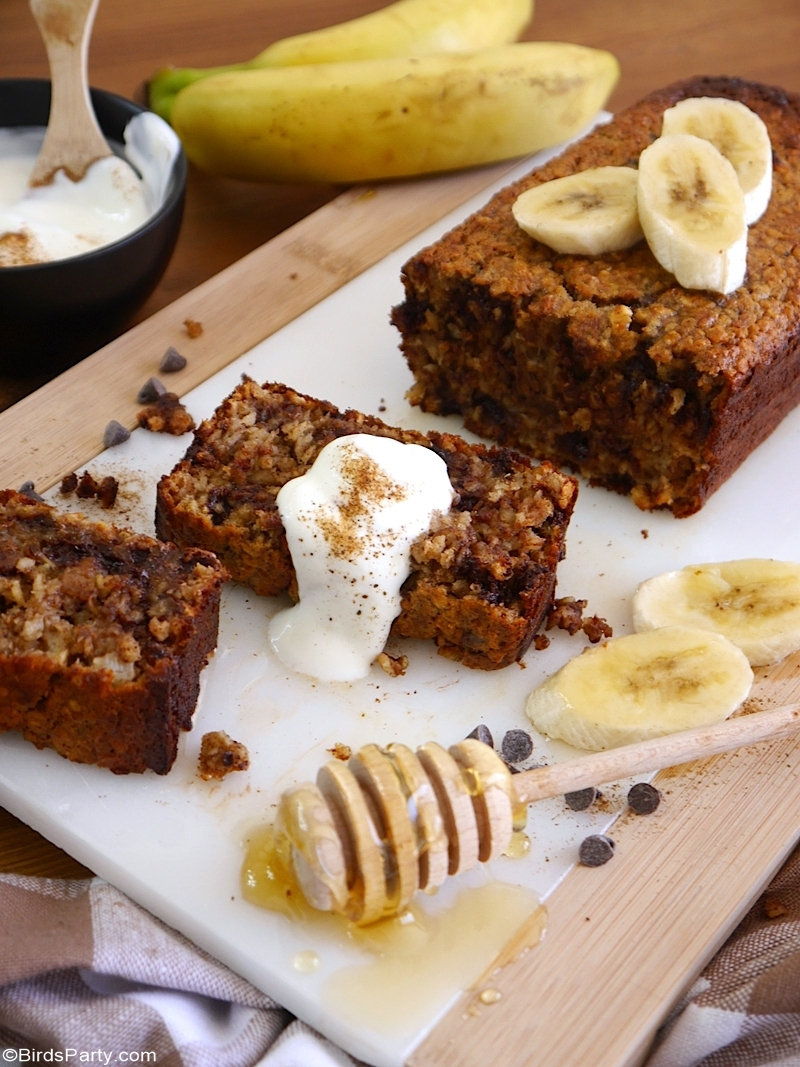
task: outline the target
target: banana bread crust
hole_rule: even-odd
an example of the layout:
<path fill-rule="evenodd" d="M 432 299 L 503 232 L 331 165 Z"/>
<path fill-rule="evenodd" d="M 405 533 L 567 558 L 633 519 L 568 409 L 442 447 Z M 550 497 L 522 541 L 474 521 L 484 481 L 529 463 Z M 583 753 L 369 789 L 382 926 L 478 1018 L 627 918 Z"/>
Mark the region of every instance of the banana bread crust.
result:
<path fill-rule="evenodd" d="M 578 484 L 548 463 L 536 465 L 527 457 L 508 449 L 473 445 L 452 434 L 418 432 L 389 426 L 377 418 L 301 394 L 280 383 L 261 384 L 246 378 L 198 429 L 185 457 L 158 483 L 155 526 L 160 536 L 182 545 L 198 545 L 217 554 L 233 578 L 265 596 L 296 592 L 295 574 L 275 499 L 283 483 L 306 472 L 326 443 L 345 434 L 367 433 L 431 447 L 445 462 L 459 500 L 448 514 L 435 519 L 431 530 L 412 545 L 411 574 L 402 587 L 402 609 L 393 626 L 394 635 L 434 640 L 441 655 L 486 670 L 505 666 L 523 656 L 553 605 L 557 564 L 564 555 L 566 531 L 574 506 Z"/>
<path fill-rule="evenodd" d="M 590 482 L 630 496 L 644 510 L 663 508 L 680 517 L 695 513 L 800 400 L 800 98 L 776 88 L 725 77 L 696 77 L 657 91 L 598 128 L 542 168 L 503 189 L 482 209 L 403 265 L 404 301 L 391 312 L 414 381 L 408 398 L 427 412 L 461 415 L 469 429 L 580 474 Z M 770 131 L 774 160 L 773 193 L 766 212 L 750 229 L 745 284 L 727 296 L 682 288 L 658 264 L 644 241 L 625 251 L 596 256 L 559 255 L 520 230 L 510 210 L 521 191 L 547 180 L 599 165 L 636 166 L 640 152 L 659 135 L 663 111 L 685 97 L 724 95 L 741 101 L 761 116 Z"/>
<path fill-rule="evenodd" d="M 200 674 L 217 642 L 220 591 L 227 574 L 213 555 L 197 549 L 183 551 L 154 539 L 76 514 L 61 513 L 46 503 L 9 490 L 0 492 L 0 731 L 16 730 L 39 748 L 50 748 L 71 761 L 100 765 L 118 774 L 152 771 L 165 775 L 175 760 L 180 732 L 190 729 L 199 692 Z"/>

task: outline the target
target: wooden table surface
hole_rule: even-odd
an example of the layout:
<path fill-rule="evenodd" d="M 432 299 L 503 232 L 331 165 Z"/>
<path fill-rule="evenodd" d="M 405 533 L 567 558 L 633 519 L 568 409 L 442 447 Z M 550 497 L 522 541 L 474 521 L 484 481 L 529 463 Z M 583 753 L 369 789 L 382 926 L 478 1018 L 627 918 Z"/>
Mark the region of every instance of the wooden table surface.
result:
<path fill-rule="evenodd" d="M 667 6 L 647 0 L 540 0 L 526 38 L 566 40 L 612 50 L 621 61 L 622 77 L 608 105 L 615 110 L 667 82 L 696 73 L 725 74 L 757 79 L 800 92 L 800 64 L 796 52 L 800 33 L 800 6 L 796 0 L 730 0 L 723 6 L 716 0 L 672 0 Z M 236 0 L 226 5 L 217 0 L 142 0 L 134 6 L 124 0 L 102 0 L 96 19 L 90 57 L 91 83 L 127 96 L 141 97 L 146 78 L 164 64 L 208 66 L 247 58 L 276 38 L 360 14 L 377 7 L 375 0 L 319 0 L 305 5 L 287 0 Z M 257 185 L 212 179 L 192 171 L 189 182 L 185 220 L 176 253 L 161 284 L 138 317 L 146 318 L 334 198 L 341 190 L 330 186 Z M 0 810 L 0 870 L 56 877 L 82 877 L 90 873 L 10 815 Z M 1 76 L 47 77 L 45 53 L 25 0 L 4 0 L 0 6 Z M 0 381 L 0 408 L 35 389 L 41 382 L 23 378 Z"/>

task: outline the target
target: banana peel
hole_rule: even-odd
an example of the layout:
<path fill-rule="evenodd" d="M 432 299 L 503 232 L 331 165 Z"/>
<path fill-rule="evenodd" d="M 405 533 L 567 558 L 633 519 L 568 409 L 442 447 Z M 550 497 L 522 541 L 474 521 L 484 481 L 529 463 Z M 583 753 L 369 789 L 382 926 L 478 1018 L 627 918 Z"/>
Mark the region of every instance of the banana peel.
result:
<path fill-rule="evenodd" d="M 178 92 L 197 81 L 219 74 L 255 69 L 468 51 L 516 41 L 534 16 L 534 0 L 397 0 L 389 5 L 354 19 L 273 42 L 253 58 L 244 62 L 206 68 L 163 68 L 150 79 L 147 88 L 149 107 L 167 121 L 171 121 L 172 108 Z"/>
<path fill-rule="evenodd" d="M 619 77 L 619 62 L 610 52 L 562 42 L 518 42 L 472 52 L 244 70 L 213 75 L 185 87 L 175 99 L 170 118 L 189 158 L 201 170 L 220 176 L 259 181 L 353 183 L 437 173 L 520 157 L 559 143 L 580 133 L 606 102 Z"/>

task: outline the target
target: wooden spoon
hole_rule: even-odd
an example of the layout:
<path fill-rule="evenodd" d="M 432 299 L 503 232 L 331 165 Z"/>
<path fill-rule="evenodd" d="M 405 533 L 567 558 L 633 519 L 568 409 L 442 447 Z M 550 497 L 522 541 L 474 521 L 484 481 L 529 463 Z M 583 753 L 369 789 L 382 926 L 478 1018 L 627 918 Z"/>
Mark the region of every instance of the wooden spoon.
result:
<path fill-rule="evenodd" d="M 45 137 L 29 181 L 31 187 L 49 184 L 58 170 L 63 170 L 71 180 L 77 182 L 82 178 L 91 164 L 112 154 L 95 116 L 90 97 L 87 73 L 88 46 L 95 14 L 99 0 L 30 0 L 30 8 L 38 26 L 46 48 L 51 72 L 51 106 Z"/>

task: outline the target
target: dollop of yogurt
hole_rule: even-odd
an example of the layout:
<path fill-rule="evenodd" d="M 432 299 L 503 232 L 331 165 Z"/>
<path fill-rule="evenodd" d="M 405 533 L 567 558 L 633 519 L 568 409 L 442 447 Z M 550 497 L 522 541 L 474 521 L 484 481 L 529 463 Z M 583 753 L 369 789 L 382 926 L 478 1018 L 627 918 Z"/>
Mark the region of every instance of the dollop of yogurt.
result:
<path fill-rule="evenodd" d="M 401 586 L 410 573 L 410 547 L 416 538 L 430 528 L 434 513 L 449 511 L 454 497 L 445 462 L 428 447 L 365 434 L 341 436 L 324 447 L 308 472 L 286 483 L 278 493 L 277 503 L 297 577 L 299 602 L 272 617 L 269 634 L 273 648 L 285 666 L 325 681 L 351 681 L 366 676 L 375 657 L 383 650 L 392 622 L 401 609 Z"/>
<path fill-rule="evenodd" d="M 57 172 L 50 183 L 32 188 L 28 182 L 46 131 L 40 127 L 0 127 L 0 267 L 21 266 L 63 259 L 102 247 L 127 236 L 146 222 L 162 202 L 166 184 L 163 174 L 168 174 L 176 149 L 161 127 L 166 126 L 157 116 L 148 113 L 134 117 L 125 132 L 125 153 L 132 161 L 115 154 L 95 162 L 80 181 L 74 182 L 62 171 Z"/>

